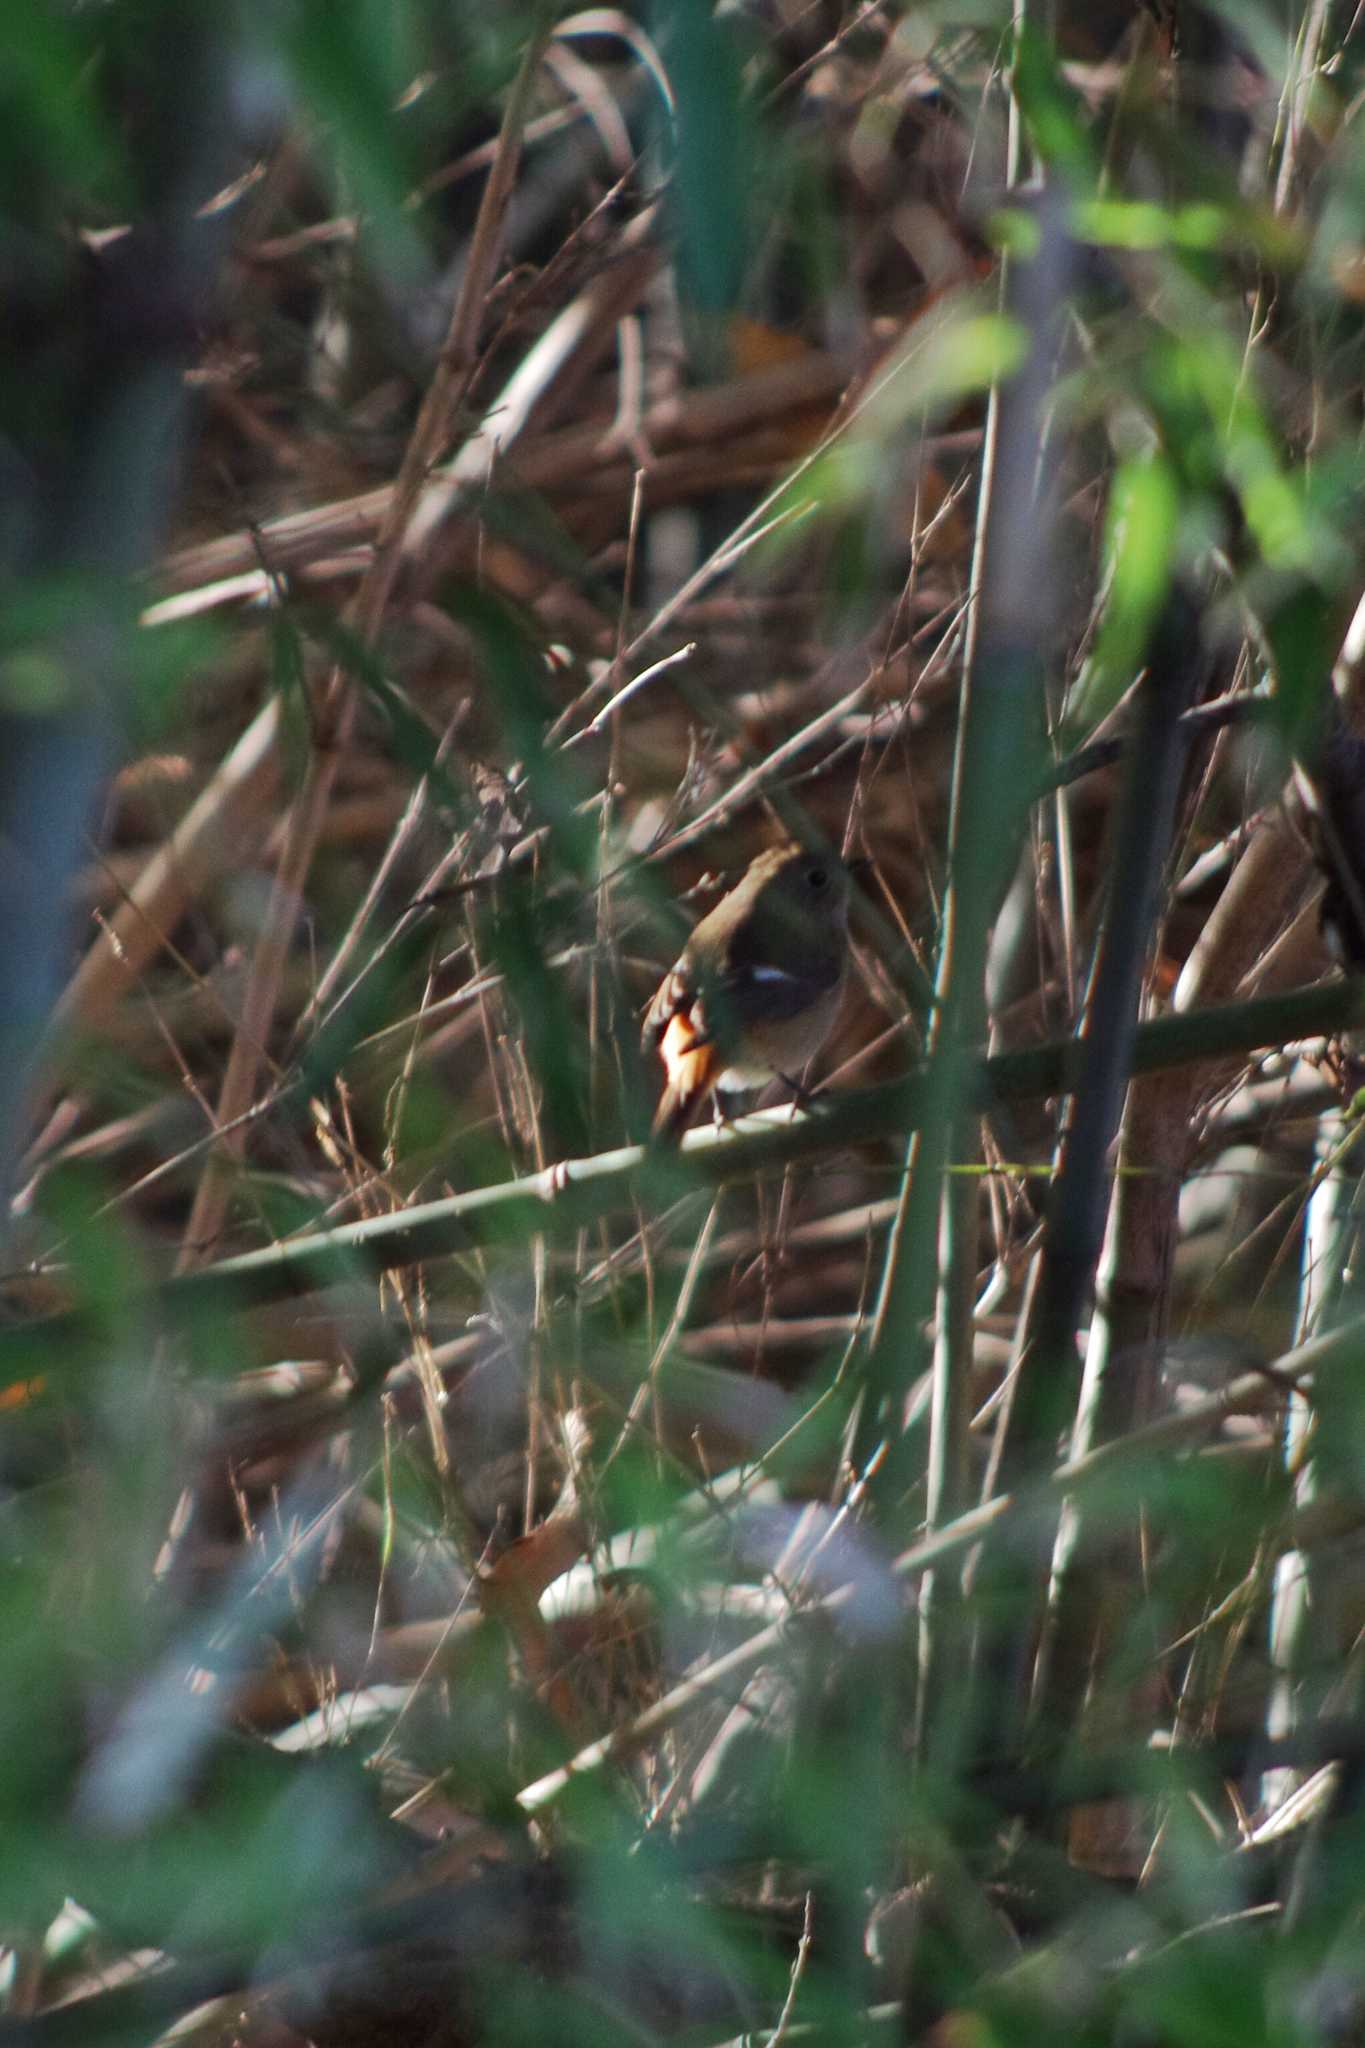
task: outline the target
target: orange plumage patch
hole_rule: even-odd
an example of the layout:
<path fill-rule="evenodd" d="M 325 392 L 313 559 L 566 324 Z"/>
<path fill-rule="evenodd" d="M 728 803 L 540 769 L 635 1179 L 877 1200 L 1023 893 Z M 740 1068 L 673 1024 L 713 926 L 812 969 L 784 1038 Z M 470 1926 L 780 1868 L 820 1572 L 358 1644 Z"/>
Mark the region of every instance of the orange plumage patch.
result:
<path fill-rule="evenodd" d="M 712 1089 L 719 1068 L 714 1044 L 700 1036 L 689 1012 L 681 1009 L 670 1018 L 659 1042 L 659 1052 L 665 1068 L 666 1084 L 654 1121 L 653 1129 L 656 1136 L 679 1131 L 693 1110 Z"/>

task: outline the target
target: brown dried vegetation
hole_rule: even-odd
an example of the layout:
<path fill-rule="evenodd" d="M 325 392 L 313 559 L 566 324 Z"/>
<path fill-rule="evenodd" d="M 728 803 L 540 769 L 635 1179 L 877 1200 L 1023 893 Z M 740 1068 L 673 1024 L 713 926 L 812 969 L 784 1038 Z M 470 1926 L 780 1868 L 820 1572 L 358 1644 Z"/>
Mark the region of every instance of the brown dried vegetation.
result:
<path fill-rule="evenodd" d="M 1352 1026 L 1362 1006 L 1318 930 L 1322 871 L 1351 940 L 1360 658 L 1358 30 L 1324 5 L 1265 9 L 1238 35 L 1201 9 L 1074 8 L 960 29 L 912 8 L 756 3 L 659 10 L 659 43 L 615 11 L 470 36 L 486 67 L 474 92 L 420 7 L 433 52 L 385 102 L 406 184 L 332 175 L 316 77 L 291 44 L 283 107 L 153 268 L 146 222 L 75 209 L 93 309 L 69 352 L 131 388 L 142 348 L 196 404 L 177 477 L 124 439 L 154 519 L 89 500 L 32 574 L 73 577 L 78 621 L 133 578 L 138 616 L 96 690 L 138 671 L 99 770 L 42 792 L 88 831 L 50 899 L 27 895 L 18 799 L 14 889 L 61 986 L 43 1042 L 16 992 L 4 1113 L 16 1142 L 0 1447 L 13 1656 L 0 1806 L 16 1847 L 0 1891 L 14 1968 L 0 2042 L 155 2038 L 193 2012 L 194 2038 L 246 2044 L 779 2039 L 1355 2039 L 1365 2021 L 1358 1947 L 1359 1313 Z M 791 831 L 865 860 L 851 994 L 797 1112 L 775 1106 L 653 1153 L 638 1018 L 686 928 L 761 845 Z M 99 656 L 67 626 L 4 653 L 9 727 L 43 650 Z M 217 51 L 224 105 L 266 59 L 251 41 Z"/>

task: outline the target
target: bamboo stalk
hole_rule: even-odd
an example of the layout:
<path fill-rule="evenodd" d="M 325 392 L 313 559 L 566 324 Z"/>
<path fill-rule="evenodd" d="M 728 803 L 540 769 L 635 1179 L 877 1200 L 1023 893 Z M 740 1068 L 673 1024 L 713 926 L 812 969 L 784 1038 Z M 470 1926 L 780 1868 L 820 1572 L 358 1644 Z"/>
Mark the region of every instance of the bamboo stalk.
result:
<path fill-rule="evenodd" d="M 226 1307 L 280 1299 L 349 1279 L 358 1271 L 386 1270 L 463 1251 L 480 1242 L 521 1241 L 551 1225 L 577 1227 L 634 1198 L 643 1172 L 657 1184 L 712 1184 L 912 1128 L 925 1111 L 930 1070 L 920 1067 L 901 1081 L 840 1097 L 805 1114 L 786 1107 L 685 1134 L 678 1161 L 660 1160 L 639 1144 L 615 1148 L 591 1157 L 557 1162 L 536 1174 L 228 1258 L 158 1290 L 163 1305 L 193 1311 L 214 1301 Z M 1144 1075 L 1231 1058 L 1365 1023 L 1365 979 L 1354 979 L 1143 1024 L 1134 1037 L 1132 1071 Z M 968 1097 L 978 1107 L 1069 1091 L 1075 1084 L 1080 1060 L 1077 1042 L 1068 1040 L 1032 1049 L 974 1058 Z M 0 1332 L 0 1387 L 30 1375 L 34 1347 L 65 1346 L 81 1319 L 60 1316 Z"/>

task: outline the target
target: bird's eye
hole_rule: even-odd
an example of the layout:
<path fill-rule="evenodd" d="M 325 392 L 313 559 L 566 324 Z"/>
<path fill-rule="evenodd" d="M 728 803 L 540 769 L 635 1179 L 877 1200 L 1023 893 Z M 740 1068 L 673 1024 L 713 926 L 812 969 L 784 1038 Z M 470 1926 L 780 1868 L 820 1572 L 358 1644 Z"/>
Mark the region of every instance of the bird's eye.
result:
<path fill-rule="evenodd" d="M 828 886 L 830 877 L 826 868 L 817 864 L 807 869 L 807 881 L 811 889 L 817 892 L 822 891 Z"/>

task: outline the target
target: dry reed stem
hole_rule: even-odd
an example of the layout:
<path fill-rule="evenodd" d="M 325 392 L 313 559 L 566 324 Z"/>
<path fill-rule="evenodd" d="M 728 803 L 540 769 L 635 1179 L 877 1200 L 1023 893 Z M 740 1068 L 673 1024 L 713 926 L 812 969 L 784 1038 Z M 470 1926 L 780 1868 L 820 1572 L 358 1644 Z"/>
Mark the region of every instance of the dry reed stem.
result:
<path fill-rule="evenodd" d="M 661 401 L 643 415 L 639 430 L 658 459 L 700 450 L 699 463 L 722 460 L 727 447 L 792 415 L 833 403 L 848 381 L 850 365 L 843 357 L 815 351 L 794 361 Z M 373 543 L 389 511 L 394 486 L 385 485 L 345 500 L 266 521 L 260 527 L 181 550 L 164 563 L 156 578 L 161 588 L 184 597 L 237 577 L 260 577 L 262 555 L 273 574 L 285 575 L 347 548 Z M 519 451 L 510 473 L 519 487 L 551 496 L 559 490 L 591 491 L 628 504 L 635 467 L 612 422 L 543 432 Z M 536 361 L 536 378 L 527 399 L 539 401 L 569 344 L 601 348 L 605 324 L 633 306 L 657 264 L 657 254 L 646 248 L 575 303 L 554 327 L 555 347 Z M 513 384 L 488 408 L 483 425 L 451 463 L 434 470 L 428 487 L 432 512 L 422 520 L 422 532 L 457 515 L 461 495 L 484 482 L 494 453 L 516 437 L 502 432 L 521 385 Z M 222 592 L 223 602 L 259 593 L 264 583 Z M 693 487 L 713 472 L 697 467 Z M 781 459 L 790 460 L 789 440 Z"/>
<path fill-rule="evenodd" d="M 221 872 L 227 855 L 238 862 L 256 827 L 271 814 L 280 786 L 280 705 L 273 697 L 255 718 L 164 847 L 147 864 L 113 921 L 92 943 L 58 1005 L 57 1028 L 94 1028 L 145 968 L 207 883 Z M 306 512 L 209 546 L 250 564 L 268 589 L 274 574 L 290 566 L 292 537 L 322 529 L 327 548 L 345 538 L 371 540 L 387 531 L 392 537 L 373 589 L 388 585 L 396 568 L 396 552 L 409 530 L 397 525 L 398 485 L 391 485 L 319 514 Z M 481 475 L 491 441 L 507 446 L 530 416 L 551 366 L 542 352 L 530 377 L 524 363 L 489 411 L 485 425 L 449 467 Z M 331 777 L 330 769 L 309 823 L 296 843 L 296 880 L 307 868 L 307 843 L 321 829 Z M 409 446 L 409 469 L 419 492 L 431 463 L 431 447 L 414 439 Z M 445 405 L 434 407 L 423 431 L 442 434 L 454 371 L 444 379 Z M 281 877 L 276 888 L 277 916 L 291 918 L 287 881 Z M 254 1029 L 261 1031 L 271 1008 L 261 1001 L 253 1006 Z M 244 1043 L 240 1077 L 234 1084 L 234 1100 L 253 1062 Z M 168 564 L 167 579 L 176 586 L 183 553 Z M 647 269 L 631 273 L 631 291 L 641 289 Z M 431 489 L 444 506 L 446 486 L 438 479 Z M 410 483 L 402 495 L 410 510 L 417 499 Z M 575 310 L 574 331 L 583 331 L 582 309 Z M 188 550 L 188 559 L 203 558 L 205 549 Z M 263 551 L 271 565 L 267 572 L 258 567 Z M 277 979 L 279 964 L 261 959 Z M 310 545 L 300 559 L 316 558 Z M 231 1121 L 220 1107 L 220 1121 Z"/>
<path fill-rule="evenodd" d="M 330 675 L 316 714 L 323 727 L 308 756 L 303 787 L 290 810 L 285 843 L 245 990 L 241 1021 L 231 1047 L 215 1114 L 221 1143 L 211 1151 L 192 1206 L 180 1257 L 182 1269 L 202 1258 L 219 1238 L 246 1133 L 240 1120 L 251 1105 L 285 966 L 301 911 L 305 881 L 324 822 L 337 769 L 354 724 L 359 702 L 355 683 L 338 667 Z M 374 645 L 415 519 L 423 485 L 448 432 L 461 388 L 473 374 L 476 336 L 500 252 L 502 221 L 515 177 L 530 94 L 548 29 L 533 36 L 510 92 L 494 161 L 481 201 L 467 264 L 441 353 L 407 447 L 377 541 L 375 557 L 357 593 L 352 618 L 366 645 Z"/>

